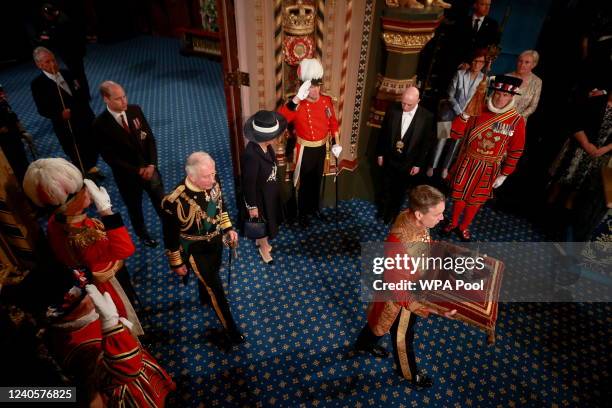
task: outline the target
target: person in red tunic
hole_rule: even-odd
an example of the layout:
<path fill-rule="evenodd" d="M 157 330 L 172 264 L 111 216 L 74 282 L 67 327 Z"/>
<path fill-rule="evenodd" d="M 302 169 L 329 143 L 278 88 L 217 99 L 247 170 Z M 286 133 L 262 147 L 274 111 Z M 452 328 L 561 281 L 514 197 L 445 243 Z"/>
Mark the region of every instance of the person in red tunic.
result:
<path fill-rule="evenodd" d="M 493 189 L 498 188 L 515 169 L 518 161 L 522 154 L 525 142 L 525 121 L 514 107 L 514 95 L 519 94 L 518 89 L 522 82 L 520 78 L 498 75 L 491 82 L 492 93 L 479 116 L 468 117 L 462 114 L 455 118 L 451 127 L 451 138 L 455 140 L 445 160 L 444 168 L 448 167 L 460 139 L 465 139 L 458 158 L 451 171 L 451 197 L 454 203 L 451 220 L 443 230 L 445 234 L 454 230 L 463 241 L 471 241 L 471 234 L 468 228 L 481 206 L 491 197 Z M 464 213 L 461 223 L 458 218 Z"/>
<path fill-rule="evenodd" d="M 67 269 L 57 271 L 54 281 L 46 295 L 51 304 L 46 311 L 50 326 L 47 334 L 51 349 L 64 369 L 73 379 L 77 388 L 76 396 L 80 406 L 97 407 L 165 407 L 167 394 L 177 388 L 171 378 L 130 332 L 131 323 L 120 315 L 109 292 L 101 293 L 95 285 L 90 284 L 91 273 L 86 269 L 78 270 Z"/>
<path fill-rule="evenodd" d="M 298 70 L 298 75 L 303 83 L 294 97 L 278 110 L 286 119 L 289 124 L 293 123 L 297 139 L 295 147 L 294 157 L 295 167 L 293 178 L 294 185 L 297 190 L 297 201 L 300 223 L 305 227 L 308 223 L 308 216 L 314 215 L 321 219 L 319 211 L 319 197 L 326 153 L 326 144 L 331 136 L 339 146 L 339 128 L 331 98 L 320 93 L 323 75 L 323 67 L 317 59 L 303 59 L 300 63 Z"/>
<path fill-rule="evenodd" d="M 399 375 L 418 387 L 431 387 L 432 379 L 426 374 L 417 372 L 416 361 L 413 344 L 414 336 L 414 325 L 418 316 L 427 318 L 430 313 L 438 313 L 417 300 L 408 290 L 400 291 L 395 289 L 392 293 L 392 300 L 375 299 L 369 306 L 366 324 L 362 330 L 354 346 L 355 350 L 370 353 L 377 357 L 386 357 L 389 353 L 382 347 L 377 344 L 380 338 L 390 331 L 393 342 L 394 357 Z M 420 256 L 427 248 L 431 241 L 429 230 L 442 221 L 445 207 L 445 197 L 439 190 L 427 185 L 420 185 L 411 190 L 409 197 L 409 208 L 400 213 L 392 227 L 386 242 L 404 244 L 402 251 L 410 256 Z M 385 270 L 384 277 L 385 282 L 398 282 L 419 279 L 419 274 L 409 270 Z M 392 258 L 399 254 L 396 247 L 387 250 L 386 256 Z M 451 318 L 456 313 L 454 309 L 444 313 L 445 317 Z"/>
<path fill-rule="evenodd" d="M 112 213 L 110 198 L 104 188 L 99 188 L 90 180 L 83 180 L 81 173 L 74 165 L 62 158 L 37 159 L 28 168 L 24 177 L 23 187 L 26 194 L 36 205 L 56 207 L 48 222 L 48 237 L 50 245 L 58 260 L 63 264 L 71 268 L 86 267 L 93 272 L 94 282 L 100 291 L 110 293 L 121 315 L 133 323 L 133 331 L 135 335 L 142 335 L 143 331 L 132 304 L 137 298 L 123 261 L 134 253 L 135 247 L 119 213 Z M 92 199 L 102 220 L 88 217 L 85 211 L 91 204 Z"/>

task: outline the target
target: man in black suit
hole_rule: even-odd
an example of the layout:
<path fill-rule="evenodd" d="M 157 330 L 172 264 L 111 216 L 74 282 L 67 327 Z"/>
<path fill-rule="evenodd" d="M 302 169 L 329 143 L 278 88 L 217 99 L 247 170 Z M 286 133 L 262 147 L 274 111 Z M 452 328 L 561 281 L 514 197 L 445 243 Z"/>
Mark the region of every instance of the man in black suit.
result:
<path fill-rule="evenodd" d="M 436 54 L 433 72 L 435 73 L 434 88 L 440 93 L 445 93 L 455 73 L 462 65 L 467 68 L 466 64 L 470 62 L 471 57 L 477 49 L 486 48 L 493 45 L 498 45 L 500 41 L 500 35 L 498 23 L 492 18 L 488 16 L 491 5 L 491 0 L 475 0 L 472 5 L 473 11 L 472 15 L 465 14 L 456 9 L 452 18 L 456 18 L 453 25 L 442 25 L 440 29 L 444 31 L 440 43 L 440 51 Z M 454 4 L 453 9 L 458 5 Z"/>
<path fill-rule="evenodd" d="M 453 37 L 454 47 L 457 53 L 458 62 L 468 62 L 467 60 L 476 49 L 483 48 L 487 48 L 492 45 L 498 45 L 500 41 L 500 36 L 499 27 L 497 21 L 488 16 L 491 5 L 491 0 L 475 0 L 473 6 L 473 14 L 459 19 L 456 23 L 455 34 Z"/>
<path fill-rule="evenodd" d="M 432 113 L 419 105 L 420 95 L 417 87 L 409 87 L 403 93 L 401 103 L 394 103 L 387 109 L 377 143 L 377 164 L 383 169 L 382 192 L 382 200 L 379 212 L 385 223 L 391 223 L 399 213 L 408 187 L 414 182 L 416 176 L 425 165 L 431 147 L 435 141 L 434 120 Z"/>
<path fill-rule="evenodd" d="M 91 178 L 101 177 L 96 166 L 98 152 L 91 136 L 91 128 L 94 118 L 94 114 L 89 104 L 89 98 L 78 80 L 68 70 L 60 70 L 54 54 L 49 50 L 43 47 L 38 47 L 34 50 L 33 55 L 36 65 L 43 72 L 31 82 L 32 95 L 40 115 L 51 120 L 57 137 L 64 151 L 75 165 Z"/>
<path fill-rule="evenodd" d="M 144 221 L 142 209 L 142 192 L 146 191 L 157 214 L 161 217 L 161 201 L 164 195 L 164 191 L 161 176 L 158 170 L 157 150 L 154 135 L 139 105 L 128 105 L 126 94 L 120 85 L 112 81 L 105 81 L 100 86 L 100 92 L 107 106 L 106 110 L 95 119 L 93 127 L 95 139 L 99 145 L 101 155 L 111 168 L 120 193 L 127 207 L 131 222 L 135 232 L 147 247 L 156 247 L 159 243 L 150 237 Z"/>
<path fill-rule="evenodd" d="M 46 2 L 41 9 L 42 18 L 39 36 L 37 40 L 42 45 L 56 51 L 62 61 L 79 82 L 88 99 L 90 99 L 90 91 L 83 60 L 86 52 L 86 41 L 84 31 L 80 30 L 77 24 L 69 18 L 67 14 L 54 5 Z"/>

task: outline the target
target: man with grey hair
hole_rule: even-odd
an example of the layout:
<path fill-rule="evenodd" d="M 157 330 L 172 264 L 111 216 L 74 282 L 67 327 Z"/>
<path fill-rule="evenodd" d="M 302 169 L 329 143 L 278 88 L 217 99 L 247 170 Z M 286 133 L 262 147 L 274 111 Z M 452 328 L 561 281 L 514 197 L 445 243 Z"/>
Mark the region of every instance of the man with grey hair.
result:
<path fill-rule="evenodd" d="M 234 230 L 226 208 L 214 161 L 209 154 L 202 152 L 194 152 L 187 159 L 185 168 L 187 176 L 175 189 L 162 200 L 164 234 L 164 241 L 170 266 L 175 273 L 183 278 L 183 283 L 187 282 L 188 266 L 197 277 L 201 304 L 211 304 L 223 328 L 220 339 L 216 339 L 226 350 L 245 341 L 234 320 L 219 275 L 219 269 L 221 265 L 223 245 L 235 247 L 238 241 L 238 235 Z"/>
<path fill-rule="evenodd" d="M 37 47 L 33 52 L 33 57 L 37 67 L 42 71 L 31 83 L 32 95 L 40 115 L 51 120 L 55 133 L 62 148 L 74 165 L 90 178 L 102 178 L 96 166 L 98 152 L 91 136 L 91 130 L 94 114 L 89 104 L 89 97 L 82 85 L 70 71 L 60 69 L 54 54 L 45 47 Z"/>
<path fill-rule="evenodd" d="M 111 168 L 120 193 L 127 208 L 130 219 L 135 232 L 147 247 L 155 247 L 159 244 L 150 236 L 145 223 L 142 208 L 142 194 L 146 191 L 157 214 L 161 218 L 161 201 L 164 195 L 162 180 L 158 167 L 158 159 L 155 138 L 142 110 L 139 105 L 129 105 L 124 89 L 118 84 L 112 81 L 105 81 L 100 86 L 100 92 L 107 108 L 96 118 L 93 125 L 94 137 L 99 146 L 101 155 Z"/>

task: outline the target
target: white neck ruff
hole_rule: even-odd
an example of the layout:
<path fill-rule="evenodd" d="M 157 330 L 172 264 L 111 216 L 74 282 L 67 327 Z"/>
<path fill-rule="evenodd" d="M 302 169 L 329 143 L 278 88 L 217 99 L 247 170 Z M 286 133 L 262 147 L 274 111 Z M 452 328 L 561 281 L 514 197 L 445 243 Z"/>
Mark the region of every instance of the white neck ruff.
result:
<path fill-rule="evenodd" d="M 487 98 L 487 108 L 492 112 L 498 114 L 505 113 L 514 108 L 515 101 L 514 100 L 514 96 L 513 99 L 503 108 L 497 108 L 493 105 L 492 101 L 492 97 L 491 96 Z"/>
<path fill-rule="evenodd" d="M 99 315 L 94 308 L 89 313 L 77 319 L 70 321 L 58 323 L 54 323 L 53 326 L 59 329 L 71 331 L 77 330 L 93 322 L 99 318 Z"/>

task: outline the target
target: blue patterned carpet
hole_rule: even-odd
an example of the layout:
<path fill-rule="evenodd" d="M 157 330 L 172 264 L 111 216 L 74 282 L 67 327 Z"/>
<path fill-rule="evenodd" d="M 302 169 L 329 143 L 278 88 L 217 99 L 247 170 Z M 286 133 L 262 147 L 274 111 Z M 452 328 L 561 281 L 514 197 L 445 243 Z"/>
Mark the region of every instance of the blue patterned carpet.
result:
<path fill-rule="evenodd" d="M 334 224 L 315 224 L 307 231 L 285 226 L 274 243 L 275 266 L 263 266 L 253 244 L 242 240 L 234 270 L 229 297 L 235 318 L 247 337 L 247 343 L 232 353 L 224 354 L 203 339 L 206 328 L 219 326 L 211 309 L 200 307 L 194 278 L 185 286 L 168 271 L 162 249 L 149 250 L 137 242 L 138 252 L 127 263 L 151 325 L 146 328 L 160 339 L 148 348 L 173 376 L 180 387 L 175 404 L 182 407 L 287 406 L 342 407 L 382 406 L 405 407 L 429 406 L 434 407 L 586 407 L 605 406 L 610 397 L 611 311 L 610 304 L 500 304 L 496 345 L 487 347 L 485 334 L 462 323 L 434 317 L 416 323 L 417 364 L 435 377 L 433 388 L 416 392 L 394 372 L 392 358 L 382 360 L 364 356 L 346 357 L 365 320 L 365 306 L 359 297 L 359 242 L 384 240 L 387 229 L 375 221 L 373 204 L 354 199 L 340 203 L 340 234 Z M 92 89 L 107 78 L 123 84 L 131 103 L 140 103 L 157 137 L 161 168 L 167 191 L 182 178 L 184 159 L 193 150 L 207 150 L 216 160 L 228 203 L 234 206 L 233 187 L 220 64 L 204 60 L 179 56 L 176 40 L 143 37 L 119 44 L 90 46 L 85 65 Z M 37 73 L 33 64 L 26 64 L 0 72 L 0 79 L 16 112 L 33 135 L 43 157 L 63 155 L 48 122 L 37 115 L 28 86 Z M 472 231 L 482 240 L 509 241 L 539 241 L 545 238 L 525 220 L 485 208 L 477 217 Z M 161 239 L 160 224 L 146 199 L 145 213 L 155 237 Z M 128 217 L 111 176 L 107 183 L 117 209 Z M 96 113 L 103 109 L 101 98 L 95 94 L 92 103 Z M 392 348 L 387 336 L 382 345 Z M 110 176 L 110 169 L 102 164 L 103 171 Z"/>

